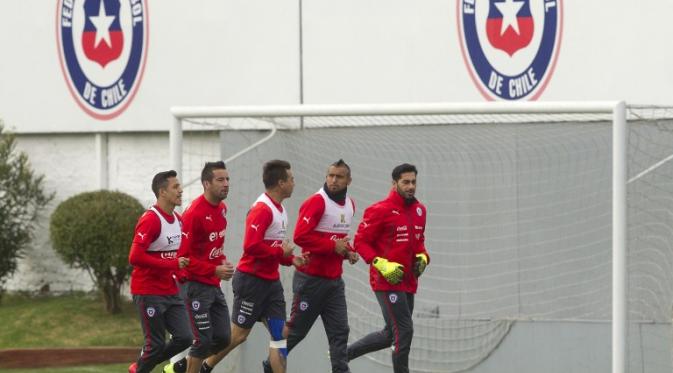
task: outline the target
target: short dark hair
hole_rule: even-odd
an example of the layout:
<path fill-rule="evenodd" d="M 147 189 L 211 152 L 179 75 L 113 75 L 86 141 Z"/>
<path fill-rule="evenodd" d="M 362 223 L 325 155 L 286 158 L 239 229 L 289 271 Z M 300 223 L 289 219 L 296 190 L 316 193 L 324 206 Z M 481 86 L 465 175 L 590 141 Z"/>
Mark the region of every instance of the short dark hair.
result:
<path fill-rule="evenodd" d="M 392 172 L 392 178 L 394 181 L 398 181 L 403 173 L 412 172 L 416 175 L 418 174 L 416 167 L 413 165 L 408 163 L 404 163 L 395 167 Z"/>
<path fill-rule="evenodd" d="M 289 162 L 282 160 L 272 160 L 265 163 L 263 167 L 263 181 L 265 188 L 269 189 L 277 185 L 280 180 L 286 181 L 288 179 L 288 175 L 287 170 L 291 169 L 291 166 Z"/>
<path fill-rule="evenodd" d="M 344 167 L 348 170 L 347 175 L 350 176 L 351 172 L 351 170 L 349 166 L 343 159 L 339 159 L 339 160 L 331 164 L 330 163 L 330 167 Z"/>
<path fill-rule="evenodd" d="M 168 179 L 177 177 L 177 172 L 174 170 L 168 170 L 170 171 L 165 171 L 157 173 L 153 178 L 151 187 L 153 192 L 158 199 L 159 193 L 161 189 L 167 188 L 168 184 Z"/>
<path fill-rule="evenodd" d="M 226 166 L 224 162 L 222 161 L 217 161 L 215 162 L 206 162 L 202 171 L 201 176 L 201 182 L 210 181 L 208 182 L 212 181 L 213 177 L 214 176 L 213 171 L 217 169 L 222 169 L 226 170 Z"/>

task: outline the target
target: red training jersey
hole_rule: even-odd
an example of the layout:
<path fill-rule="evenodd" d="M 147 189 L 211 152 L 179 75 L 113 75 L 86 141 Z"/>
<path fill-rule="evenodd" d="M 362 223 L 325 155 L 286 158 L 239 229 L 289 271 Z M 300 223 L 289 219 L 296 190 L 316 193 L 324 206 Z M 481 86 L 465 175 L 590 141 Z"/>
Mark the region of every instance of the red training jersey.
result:
<path fill-rule="evenodd" d="M 243 246 L 243 253 L 236 270 L 267 280 L 274 281 L 280 279 L 279 264 L 292 265 L 293 256 L 283 257 L 282 243 L 286 239 L 287 223 L 287 214 L 282 204 L 278 204 L 265 193 L 258 198 L 249 211 L 245 223 L 245 232 Z"/>
<path fill-rule="evenodd" d="M 158 205 L 154 205 L 140 217 L 136 226 L 132 243 L 129 254 L 129 262 L 133 267 L 130 283 L 131 293 L 135 295 L 176 295 L 178 290 L 173 277 L 179 267 L 177 257 L 177 251 L 180 244 L 181 234 L 181 224 L 179 214 L 175 213 L 169 214 L 160 209 Z"/>
<path fill-rule="evenodd" d="M 310 260 L 308 264 L 296 269 L 312 276 L 316 276 L 331 279 L 339 278 L 343 271 L 342 264 L 345 257 L 335 252 L 335 241 L 348 235 L 355 209 L 355 204 L 348 195 L 342 203 L 338 203 L 329 198 L 322 187 L 319 191 L 304 201 L 300 208 L 294 234 L 294 242 L 301 247 L 303 253 L 310 253 Z"/>
<path fill-rule="evenodd" d="M 227 225 L 226 214 L 227 209 L 224 203 L 220 202 L 216 205 L 211 204 L 202 194 L 189 207 L 183 215 L 183 232 L 182 241 L 178 253 L 178 257 L 188 257 L 191 261 L 184 272 L 188 280 L 214 286 L 220 286 L 220 279 L 215 274 L 215 268 L 225 262 L 226 258 L 224 251 L 225 233 Z"/>
<path fill-rule="evenodd" d="M 375 257 L 382 257 L 390 261 L 396 262 L 404 266 L 404 276 L 402 282 L 396 285 L 389 284 L 372 265 L 370 267 L 370 285 L 374 291 L 400 291 L 415 293 L 417 289 L 417 279 L 412 272 L 416 254 L 423 253 L 429 257 L 424 244 L 424 234 L 426 222 L 426 207 L 416 200 L 408 204 L 393 187 L 386 199 L 375 203 L 366 209 L 355 237 L 354 244 L 355 249 L 367 263 L 371 263 Z"/>

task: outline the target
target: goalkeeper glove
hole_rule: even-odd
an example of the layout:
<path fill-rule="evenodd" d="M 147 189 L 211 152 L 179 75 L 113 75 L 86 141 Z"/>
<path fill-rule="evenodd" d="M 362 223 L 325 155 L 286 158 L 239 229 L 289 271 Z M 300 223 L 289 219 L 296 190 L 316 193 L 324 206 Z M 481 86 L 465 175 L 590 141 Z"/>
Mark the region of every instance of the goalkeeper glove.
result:
<path fill-rule="evenodd" d="M 373 265 L 386 280 L 388 282 L 393 285 L 399 284 L 402 280 L 404 275 L 404 266 L 396 262 L 391 262 L 384 258 L 380 257 L 376 257 L 372 263 Z"/>
<path fill-rule="evenodd" d="M 420 254 L 416 254 L 414 265 L 414 273 L 415 277 L 420 277 L 425 270 L 428 262 L 427 255 L 423 253 L 418 253 Z"/>

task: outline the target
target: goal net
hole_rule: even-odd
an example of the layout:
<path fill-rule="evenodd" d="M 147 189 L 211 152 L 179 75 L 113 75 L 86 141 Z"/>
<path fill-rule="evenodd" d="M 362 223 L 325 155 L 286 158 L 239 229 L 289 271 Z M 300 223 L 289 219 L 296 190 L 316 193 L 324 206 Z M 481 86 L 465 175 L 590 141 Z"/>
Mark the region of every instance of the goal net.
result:
<path fill-rule="evenodd" d="M 673 369 L 671 356 L 673 283 L 673 109 L 603 103 L 486 103 L 482 104 L 369 105 L 174 108 L 175 121 L 171 133 L 172 161 L 185 185 L 185 202 L 202 193 L 199 177 L 204 162 L 225 159 L 233 182 L 227 202 L 229 208 L 226 253 L 235 260 L 240 257 L 244 218 L 250 205 L 263 190 L 260 167 L 269 159 L 285 159 L 291 162 L 297 185 L 292 198 L 286 201 L 292 229 L 300 203 L 322 186 L 327 166 L 342 157 L 351 167 L 354 180 L 348 191 L 357 203 L 356 224 L 367 206 L 387 196 L 392 167 L 407 161 L 419 168 L 417 196 L 429 208 L 425 243 L 433 260 L 421 280 L 414 311 L 414 337 L 410 357 L 413 372 L 509 371 L 580 372 L 664 372 Z M 380 310 L 369 286 L 367 265 L 344 266 L 351 342 L 384 326 Z M 390 372 L 390 349 L 362 357 Z M 287 298 L 291 299 L 291 269 L 281 273 Z M 621 114 L 627 119 L 626 127 L 617 125 Z"/>

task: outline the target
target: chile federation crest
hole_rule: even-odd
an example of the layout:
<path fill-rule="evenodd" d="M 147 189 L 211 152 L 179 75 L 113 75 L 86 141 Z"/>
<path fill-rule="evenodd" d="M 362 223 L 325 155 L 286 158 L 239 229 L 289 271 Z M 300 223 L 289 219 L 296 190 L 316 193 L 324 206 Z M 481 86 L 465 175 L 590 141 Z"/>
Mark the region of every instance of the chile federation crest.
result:
<path fill-rule="evenodd" d="M 122 113 L 128 106 L 137 92 L 144 70 L 148 46 L 148 25 L 147 0 L 57 0 L 56 28 L 57 40 L 61 68 L 70 92 L 80 107 L 93 118 L 104 120 L 111 119 Z"/>
<path fill-rule="evenodd" d="M 551 78 L 559 52 L 562 33 L 562 0 L 457 0 L 457 12 L 461 49 L 465 63 L 472 79 L 483 96 L 489 100 L 535 100 L 539 98 Z"/>

